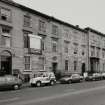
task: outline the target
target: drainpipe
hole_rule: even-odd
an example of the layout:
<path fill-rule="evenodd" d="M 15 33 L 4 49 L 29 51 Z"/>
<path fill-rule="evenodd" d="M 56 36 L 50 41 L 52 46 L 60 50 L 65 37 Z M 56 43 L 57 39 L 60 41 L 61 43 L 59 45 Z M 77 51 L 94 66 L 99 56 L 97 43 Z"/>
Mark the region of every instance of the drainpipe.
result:
<path fill-rule="evenodd" d="M 89 51 L 90 51 L 89 48 L 90 47 L 89 42 L 89 29 L 87 32 L 88 37 L 87 35 L 87 37 L 88 45 L 87 43 L 88 47 L 88 73 L 90 70 L 90 62 Z"/>

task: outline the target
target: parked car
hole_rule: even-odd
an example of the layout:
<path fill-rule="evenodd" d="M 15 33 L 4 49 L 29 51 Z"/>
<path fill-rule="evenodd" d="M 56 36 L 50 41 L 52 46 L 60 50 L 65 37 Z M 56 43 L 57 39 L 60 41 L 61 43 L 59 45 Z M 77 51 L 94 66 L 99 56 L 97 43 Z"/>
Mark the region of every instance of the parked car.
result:
<path fill-rule="evenodd" d="M 88 74 L 88 75 L 85 79 L 86 81 L 90 81 L 101 80 L 102 78 L 102 74 L 100 73 L 91 73 L 93 74 Z"/>
<path fill-rule="evenodd" d="M 89 76 L 85 77 L 85 81 L 93 81 L 93 75 L 92 74 L 88 74 L 88 75 Z"/>
<path fill-rule="evenodd" d="M 20 88 L 22 84 L 22 80 L 12 75 L 3 75 L 5 76 L 0 76 L 0 88 L 14 88 L 12 89 L 16 90 Z"/>
<path fill-rule="evenodd" d="M 102 78 L 102 74 L 100 73 L 93 73 L 93 80 L 101 80 Z"/>
<path fill-rule="evenodd" d="M 69 83 L 69 84 L 73 82 L 81 82 L 83 80 L 83 76 L 82 76 L 79 74 L 73 73 L 75 74 L 73 74 L 66 76 L 65 76 L 60 79 L 60 83 Z"/>
<path fill-rule="evenodd" d="M 105 79 L 105 72 L 103 72 L 101 73 L 102 79 Z"/>
<path fill-rule="evenodd" d="M 56 79 L 54 73 L 53 72 L 43 71 L 38 71 L 34 76 L 34 77 L 30 79 L 30 82 L 31 86 L 35 86 L 40 87 L 42 85 L 48 84 L 53 85 L 56 83 Z"/>

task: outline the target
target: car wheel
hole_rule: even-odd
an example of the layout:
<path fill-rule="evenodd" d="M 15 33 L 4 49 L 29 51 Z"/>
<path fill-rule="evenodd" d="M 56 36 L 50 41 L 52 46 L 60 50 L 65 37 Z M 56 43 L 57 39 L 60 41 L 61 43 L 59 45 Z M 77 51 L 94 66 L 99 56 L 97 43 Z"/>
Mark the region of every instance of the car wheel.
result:
<path fill-rule="evenodd" d="M 17 84 L 13 86 L 14 90 L 18 90 L 19 89 L 19 85 Z"/>
<path fill-rule="evenodd" d="M 50 82 L 51 87 L 52 86 L 56 83 L 52 80 Z"/>
<path fill-rule="evenodd" d="M 36 81 L 36 86 L 39 87 L 41 86 L 41 82 L 39 80 L 37 83 Z"/>

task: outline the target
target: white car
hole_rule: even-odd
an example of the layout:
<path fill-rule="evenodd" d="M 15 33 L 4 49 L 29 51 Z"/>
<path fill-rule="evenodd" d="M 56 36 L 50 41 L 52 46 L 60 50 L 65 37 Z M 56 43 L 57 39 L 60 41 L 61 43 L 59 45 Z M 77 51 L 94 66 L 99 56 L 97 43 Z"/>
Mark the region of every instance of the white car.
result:
<path fill-rule="evenodd" d="M 102 72 L 101 76 L 102 74 L 102 79 L 105 79 L 105 72 Z"/>
<path fill-rule="evenodd" d="M 102 74 L 100 73 L 93 73 L 93 80 L 101 80 L 102 78 Z"/>
<path fill-rule="evenodd" d="M 35 74 L 33 78 L 30 79 L 30 82 L 31 86 L 35 86 L 40 87 L 43 83 L 44 85 L 47 84 L 54 85 L 56 83 L 56 79 L 54 73 L 52 72 L 43 71 L 39 71 L 39 72 Z"/>

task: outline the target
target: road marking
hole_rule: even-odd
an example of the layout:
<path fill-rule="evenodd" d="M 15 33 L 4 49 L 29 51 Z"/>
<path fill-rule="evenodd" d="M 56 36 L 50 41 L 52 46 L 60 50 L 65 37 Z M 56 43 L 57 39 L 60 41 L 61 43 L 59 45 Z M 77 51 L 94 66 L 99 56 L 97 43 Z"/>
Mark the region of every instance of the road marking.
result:
<path fill-rule="evenodd" d="M 17 97 L 13 97 L 15 98 L 12 98 L 0 100 L 0 103 L 13 101 L 19 100 L 19 98 Z"/>
<path fill-rule="evenodd" d="M 76 95 L 80 94 L 94 91 L 98 90 L 105 89 L 105 86 L 102 86 L 98 87 L 87 89 L 75 91 L 66 93 L 58 94 L 51 96 L 37 99 L 24 100 L 16 102 L 14 102 L 7 105 L 28 105 L 41 102 L 53 100 L 59 98 L 57 99 L 62 98 L 68 96 Z"/>

